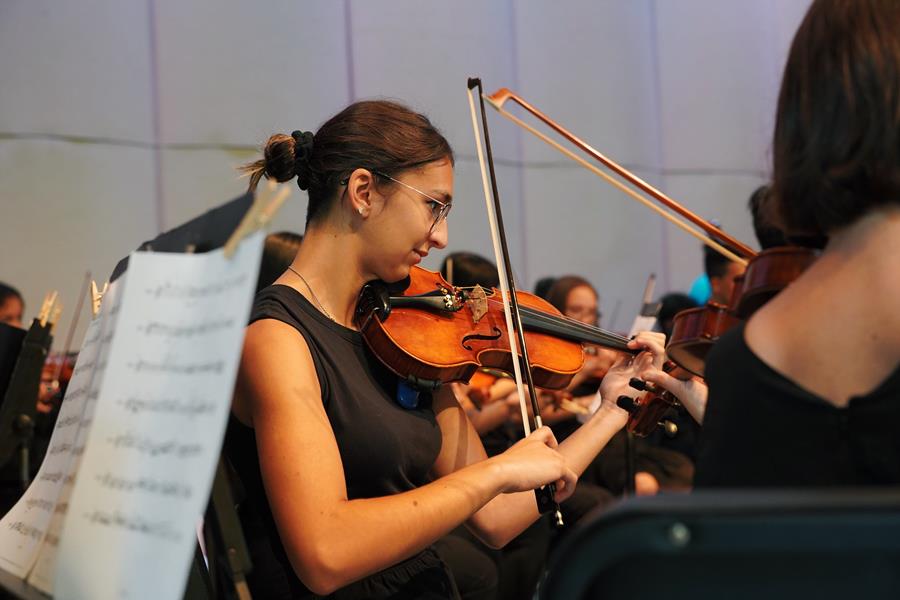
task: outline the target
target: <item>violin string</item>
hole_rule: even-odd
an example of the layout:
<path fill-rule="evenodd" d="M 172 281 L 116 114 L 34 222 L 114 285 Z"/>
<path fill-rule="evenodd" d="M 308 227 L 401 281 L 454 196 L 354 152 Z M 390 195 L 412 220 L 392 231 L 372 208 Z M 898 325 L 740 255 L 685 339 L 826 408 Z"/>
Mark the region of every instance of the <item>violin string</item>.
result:
<path fill-rule="evenodd" d="M 589 325 L 575 319 L 561 315 L 551 315 L 532 309 L 524 308 L 524 312 L 528 314 L 536 319 L 546 323 L 562 324 L 571 329 L 578 330 L 585 333 L 598 336 L 615 342 L 626 343 L 630 340 L 623 336 L 610 332 L 598 327 Z"/>
<path fill-rule="evenodd" d="M 566 322 L 562 319 L 551 317 L 537 313 L 531 315 L 535 320 L 547 325 L 563 325 L 566 329 L 574 334 L 580 334 L 590 339 L 584 341 L 593 341 L 602 345 L 609 344 L 615 347 L 624 346 L 629 340 L 625 338 L 588 325 L 576 323 Z"/>
<path fill-rule="evenodd" d="M 631 339 L 608 331 L 596 326 L 592 326 L 567 316 L 563 315 L 554 315 L 526 307 L 522 307 L 521 311 L 530 315 L 538 319 L 546 319 L 545 323 L 564 323 L 571 327 L 580 329 L 585 332 L 598 335 L 616 342 L 627 343 Z M 475 286 L 455 286 L 459 290 L 473 290 Z M 488 296 L 488 301 L 500 303 L 500 300 L 495 300 Z"/>
<path fill-rule="evenodd" d="M 530 317 L 537 323 L 548 325 L 560 325 L 575 333 L 580 333 L 586 336 L 590 336 L 600 341 L 600 343 L 607 342 L 617 346 L 628 344 L 629 338 L 604 330 L 601 328 L 589 325 L 568 317 L 563 316 L 551 315 L 532 309 L 523 306 L 521 309 L 522 314 Z M 488 301 L 500 303 L 496 299 Z"/>
<path fill-rule="evenodd" d="M 526 307 L 522 307 L 520 311 L 548 324 L 564 324 L 573 329 L 577 329 L 584 333 L 597 336 L 616 343 L 626 344 L 631 339 L 608 331 L 596 326 L 592 326 L 567 316 L 563 315 L 552 315 L 533 309 Z M 456 289 L 469 290 L 474 289 L 475 286 L 457 286 Z M 499 303 L 499 300 L 494 300 L 488 297 L 489 301 Z"/>
<path fill-rule="evenodd" d="M 561 315 L 550 315 L 533 309 L 523 308 L 523 313 L 544 324 L 556 324 L 561 325 L 571 330 L 605 339 L 617 343 L 626 344 L 630 339 L 607 331 L 601 328 L 589 325 L 577 320 Z"/>

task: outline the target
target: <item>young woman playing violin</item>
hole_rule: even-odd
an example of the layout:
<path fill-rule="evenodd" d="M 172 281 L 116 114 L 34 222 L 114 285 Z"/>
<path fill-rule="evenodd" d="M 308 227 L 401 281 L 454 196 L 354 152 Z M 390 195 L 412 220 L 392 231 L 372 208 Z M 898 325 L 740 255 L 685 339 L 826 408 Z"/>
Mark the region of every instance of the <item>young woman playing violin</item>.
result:
<path fill-rule="evenodd" d="M 593 418 L 561 445 L 544 427 L 496 457 L 487 459 L 478 437 L 447 385 L 409 409 L 397 402 L 398 380 L 369 352 L 352 321 L 360 289 L 370 280 L 399 281 L 433 249 L 447 245 L 447 220 L 453 194 L 453 154 L 448 144 L 425 117 L 390 101 L 356 102 L 326 122 L 317 132 L 273 136 L 266 145 L 265 158 L 248 167 L 253 187 L 263 176 L 283 182 L 293 178 L 309 195 L 307 225 L 302 245 L 289 270 L 258 295 L 247 332 L 225 449 L 248 491 L 242 517 L 254 562 L 250 585 L 260 598 L 334 596 L 341 598 L 454 598 L 453 580 L 429 545 L 463 522 L 490 546 L 502 546 L 538 518 L 534 488 L 555 482 L 559 502 L 571 495 L 578 475 L 628 417 L 613 401 L 633 375 L 646 369 L 653 358 L 648 352 L 617 366 L 603 393 L 607 398 Z M 659 341 L 657 334 L 643 334 L 630 343 L 634 350 Z"/>
<path fill-rule="evenodd" d="M 747 323 L 722 336 L 707 358 L 706 373 L 709 397 L 704 416 L 705 390 L 699 382 L 681 383 L 654 372 L 645 377 L 661 384 L 696 407 L 704 425 L 696 476 L 698 486 L 808 486 L 900 484 L 900 283 L 900 29 L 900 4 L 894 0 L 815 0 L 794 38 L 786 66 L 778 103 L 773 148 L 773 181 L 771 196 L 787 235 L 828 236 L 828 242 L 820 257 L 788 287 L 753 314 Z"/>

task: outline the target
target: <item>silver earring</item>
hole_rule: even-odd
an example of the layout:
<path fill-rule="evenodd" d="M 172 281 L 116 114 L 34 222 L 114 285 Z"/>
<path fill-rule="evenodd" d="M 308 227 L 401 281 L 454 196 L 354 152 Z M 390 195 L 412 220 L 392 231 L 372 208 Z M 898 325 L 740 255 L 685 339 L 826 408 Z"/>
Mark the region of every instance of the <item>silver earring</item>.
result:
<path fill-rule="evenodd" d="M 358 210 L 358 214 L 359 212 L 360 216 L 364 216 L 364 211 L 363 207 L 359 207 Z"/>

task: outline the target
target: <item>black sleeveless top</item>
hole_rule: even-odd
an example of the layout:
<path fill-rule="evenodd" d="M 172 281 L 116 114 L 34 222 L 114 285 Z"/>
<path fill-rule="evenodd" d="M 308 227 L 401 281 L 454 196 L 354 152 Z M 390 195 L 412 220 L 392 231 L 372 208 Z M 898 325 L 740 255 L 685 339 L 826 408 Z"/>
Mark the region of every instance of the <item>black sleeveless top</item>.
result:
<path fill-rule="evenodd" d="M 767 365 L 753 353 L 744 340 L 744 328 L 742 324 L 721 337 L 707 358 L 706 373 L 709 394 L 702 432 L 695 481 L 696 487 L 811 487 L 900 484 L 900 366 L 869 394 L 851 398 L 846 408 L 838 408 L 799 386 Z"/>
<path fill-rule="evenodd" d="M 342 460 L 349 499 L 378 497 L 410 490 L 429 481 L 429 472 L 441 448 L 441 435 L 428 395 L 422 395 L 416 409 L 403 408 L 395 400 L 399 380 L 367 349 L 360 333 L 333 322 L 313 307 L 303 295 L 288 286 L 274 285 L 264 289 L 257 295 L 250 322 L 265 319 L 279 320 L 297 329 L 308 344 L 321 388 L 324 407 L 334 432 Z M 264 598 L 316 598 L 294 574 L 278 535 L 262 482 L 254 432 L 232 417 L 228 426 L 225 445 L 226 456 L 237 472 L 247 496 L 239 511 L 254 566 L 249 581 L 254 596 Z M 433 550 L 429 549 L 392 567 L 339 590 L 332 598 L 455 598 L 455 588 L 446 568 Z M 302 466 L 303 456 L 296 459 Z"/>

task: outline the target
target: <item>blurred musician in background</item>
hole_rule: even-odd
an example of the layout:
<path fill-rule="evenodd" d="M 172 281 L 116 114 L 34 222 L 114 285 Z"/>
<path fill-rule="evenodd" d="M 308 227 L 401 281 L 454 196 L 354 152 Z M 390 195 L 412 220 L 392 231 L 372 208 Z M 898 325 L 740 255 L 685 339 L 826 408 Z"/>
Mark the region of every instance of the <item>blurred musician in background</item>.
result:
<path fill-rule="evenodd" d="M 24 301 L 20 292 L 10 285 L 0 282 L 0 322 L 16 327 L 23 328 Z"/>

